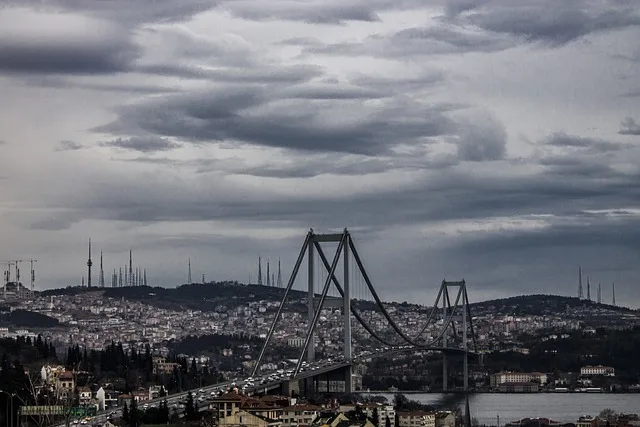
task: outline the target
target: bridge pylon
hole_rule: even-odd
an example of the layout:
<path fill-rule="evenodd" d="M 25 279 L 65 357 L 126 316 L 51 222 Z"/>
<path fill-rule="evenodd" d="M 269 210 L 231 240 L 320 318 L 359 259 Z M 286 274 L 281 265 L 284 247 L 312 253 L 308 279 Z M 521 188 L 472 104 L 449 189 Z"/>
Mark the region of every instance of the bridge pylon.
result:
<path fill-rule="evenodd" d="M 442 314 L 444 329 L 441 340 L 442 349 L 449 349 L 448 342 L 449 328 L 453 333 L 454 337 L 458 336 L 456 329 L 454 320 L 460 321 L 462 332 L 463 376 L 463 388 L 466 393 L 469 389 L 468 380 L 468 368 L 469 338 L 468 331 L 470 331 L 474 349 L 476 348 L 475 335 L 472 323 L 466 284 L 464 279 L 460 281 L 449 281 L 443 280 L 436 301 L 435 306 L 437 307 L 441 298 L 442 300 Z M 442 376 L 443 392 L 448 391 L 448 362 L 447 351 L 443 351 L 443 369 Z M 450 289 L 457 289 L 457 293 L 454 306 L 451 305 Z M 461 317 L 456 317 L 456 308 L 461 308 Z M 449 323 L 446 319 L 450 319 Z"/>
<path fill-rule="evenodd" d="M 352 357 L 351 316 L 351 302 L 349 276 L 349 250 L 353 245 L 349 231 L 345 228 L 342 233 L 318 234 L 310 229 L 300 250 L 280 305 L 268 333 L 253 370 L 253 377 L 258 372 L 262 359 L 280 319 L 283 307 L 293 286 L 302 263 L 306 254 L 308 259 L 307 297 L 307 305 L 308 325 L 304 343 L 293 375 L 298 375 L 306 352 L 306 361 L 313 362 L 315 358 L 315 340 L 314 334 L 329 288 L 333 281 L 342 298 L 342 306 L 344 322 L 343 328 L 344 334 L 344 355 L 346 361 L 350 361 Z M 316 274 L 315 255 L 316 251 L 324 263 L 318 268 L 327 270 L 327 276 L 322 288 L 322 292 L 317 305 L 314 286 L 314 278 Z M 331 264 L 327 263 L 321 244 L 326 242 L 339 243 Z M 339 285 L 335 276 L 341 255 L 343 259 L 342 265 L 343 271 L 343 286 Z M 345 375 L 350 377 L 345 379 L 345 387 L 347 392 L 351 391 L 350 368 Z"/>

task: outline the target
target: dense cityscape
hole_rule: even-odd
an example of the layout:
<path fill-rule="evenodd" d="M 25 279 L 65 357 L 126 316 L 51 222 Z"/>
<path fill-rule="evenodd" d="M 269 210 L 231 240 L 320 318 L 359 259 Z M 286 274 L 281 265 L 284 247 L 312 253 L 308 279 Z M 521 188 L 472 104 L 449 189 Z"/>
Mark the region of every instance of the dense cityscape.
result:
<path fill-rule="evenodd" d="M 0 427 L 640 427 L 640 0 L 0 0 L 0 401 Z"/>

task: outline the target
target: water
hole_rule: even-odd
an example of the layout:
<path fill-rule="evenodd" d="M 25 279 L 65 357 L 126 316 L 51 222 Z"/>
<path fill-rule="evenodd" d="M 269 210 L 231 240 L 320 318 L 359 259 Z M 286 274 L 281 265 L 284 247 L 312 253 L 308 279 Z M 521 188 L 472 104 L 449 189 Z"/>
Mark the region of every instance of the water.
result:
<path fill-rule="evenodd" d="M 483 393 L 470 396 L 469 400 L 472 419 L 476 418 L 480 424 L 489 425 L 497 425 L 497 416 L 500 416 L 500 425 L 527 417 L 547 417 L 553 420 L 565 423 L 575 423 L 581 415 L 591 415 L 596 416 L 602 409 L 609 408 L 617 412 L 640 414 L 640 394 L 575 393 L 543 393 L 521 394 Z M 407 398 L 427 404 L 436 405 L 445 400 L 455 400 L 464 412 L 464 396 L 446 395 L 435 393 L 427 394 L 406 394 Z M 392 402 L 394 394 L 380 394 Z"/>

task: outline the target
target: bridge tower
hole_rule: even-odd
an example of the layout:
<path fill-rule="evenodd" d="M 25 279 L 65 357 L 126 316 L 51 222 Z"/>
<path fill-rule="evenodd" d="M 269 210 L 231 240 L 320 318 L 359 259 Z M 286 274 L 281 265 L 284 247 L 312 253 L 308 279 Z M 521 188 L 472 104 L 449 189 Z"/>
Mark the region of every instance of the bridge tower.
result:
<path fill-rule="evenodd" d="M 352 358 L 351 317 L 351 303 L 349 277 L 349 247 L 353 245 L 348 231 L 345 227 L 342 233 L 316 234 L 311 228 L 300 250 L 289 281 L 285 289 L 285 293 L 268 333 L 253 371 L 254 377 L 258 370 L 266 349 L 278 323 L 285 302 L 291 290 L 305 256 L 307 255 L 308 268 L 307 287 L 307 305 L 308 325 L 305 339 L 295 371 L 295 376 L 300 371 L 305 354 L 307 362 L 313 362 L 315 358 L 315 341 L 314 332 L 328 292 L 332 279 L 342 296 L 342 305 L 344 324 L 344 351 L 345 361 L 350 362 Z M 315 256 L 316 252 L 320 255 L 324 265 L 319 268 L 327 269 L 327 275 L 319 301 L 316 297 L 314 285 L 314 278 L 316 274 Z M 339 243 L 330 266 L 326 261 L 321 243 Z M 343 287 L 339 286 L 335 281 L 335 273 L 342 254 L 343 260 L 342 266 L 344 278 Z M 346 393 L 351 393 L 351 369 L 349 365 L 345 370 L 345 389 Z"/>
<path fill-rule="evenodd" d="M 447 323 L 447 318 L 461 323 L 462 333 L 463 367 L 463 387 L 465 392 L 469 390 L 468 385 L 468 359 L 469 347 L 468 330 L 470 330 L 475 349 L 475 335 L 471 318 L 466 283 L 464 279 L 460 281 L 449 281 L 443 280 L 440 288 L 436 305 L 438 304 L 438 300 L 442 297 L 442 314 L 444 329 L 442 336 L 442 348 L 445 349 L 449 348 L 448 343 L 449 328 L 452 330 L 454 337 L 458 336 L 456 331 L 454 322 Z M 443 371 L 442 376 L 443 392 L 448 391 L 448 363 L 447 352 L 443 350 Z M 457 290 L 457 294 L 454 306 L 451 306 L 450 289 Z M 457 306 L 461 307 L 462 315 L 456 316 L 454 312 Z"/>

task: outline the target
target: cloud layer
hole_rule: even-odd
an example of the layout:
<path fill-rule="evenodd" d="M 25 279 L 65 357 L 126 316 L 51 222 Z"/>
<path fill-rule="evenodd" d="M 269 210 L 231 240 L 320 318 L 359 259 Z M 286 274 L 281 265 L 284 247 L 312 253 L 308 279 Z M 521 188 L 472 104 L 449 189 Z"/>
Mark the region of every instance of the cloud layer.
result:
<path fill-rule="evenodd" d="M 575 295 L 577 267 L 580 263 L 596 282 L 616 282 L 619 302 L 640 307 L 634 292 L 638 252 L 634 245 L 640 220 L 640 132 L 637 76 L 630 67 L 640 33 L 640 6 L 625 0 L 514 1 L 506 0 L 402 0 L 266 2 L 256 0 L 104 1 L 47 0 L 0 8 L 0 89 L 3 95 L 0 118 L 0 148 L 1 223 L 7 242 L 0 258 L 38 257 L 42 288 L 77 283 L 84 272 L 85 243 L 89 236 L 104 251 L 109 270 L 124 263 L 130 246 L 154 283 L 169 286 L 184 282 L 186 257 L 210 279 L 255 280 L 257 257 L 282 258 L 286 276 L 306 230 L 327 231 L 350 227 L 376 285 L 385 298 L 430 302 L 441 278 L 466 278 L 473 287 L 472 299 L 541 292 Z"/>

